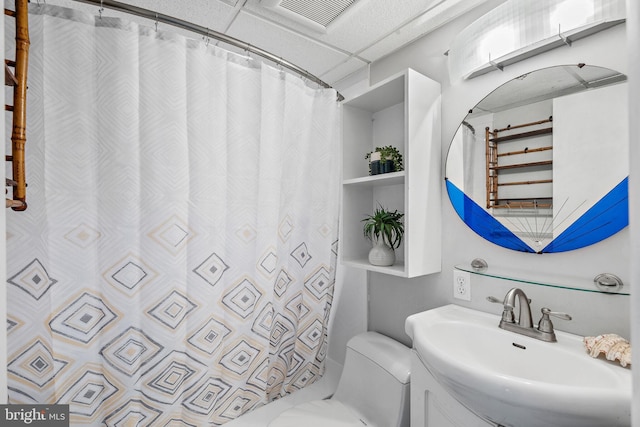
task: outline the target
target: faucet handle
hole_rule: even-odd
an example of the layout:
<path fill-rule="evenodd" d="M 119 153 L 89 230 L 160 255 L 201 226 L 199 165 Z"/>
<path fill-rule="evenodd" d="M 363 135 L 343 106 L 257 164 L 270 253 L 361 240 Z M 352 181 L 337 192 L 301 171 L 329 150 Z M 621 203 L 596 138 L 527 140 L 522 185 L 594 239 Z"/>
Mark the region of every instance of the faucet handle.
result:
<path fill-rule="evenodd" d="M 492 303 L 495 303 L 503 305 L 504 309 L 507 310 L 512 310 L 514 309 L 514 305 L 510 304 L 505 301 L 503 301 L 493 296 L 488 296 L 487 295 L 486 300 Z"/>
<path fill-rule="evenodd" d="M 542 315 L 537 328 L 539 331 L 544 333 L 549 334 L 553 337 L 550 341 L 556 341 L 555 336 L 554 327 L 552 322 L 549 317 L 552 316 L 565 320 L 572 320 L 572 318 L 569 314 L 560 312 L 554 312 L 545 307 L 541 309 Z"/>
<path fill-rule="evenodd" d="M 515 323 L 515 317 L 513 312 L 514 306 L 503 301 L 493 296 L 487 296 L 486 299 L 490 302 L 499 304 L 503 305 L 502 321 L 509 323 Z"/>
<path fill-rule="evenodd" d="M 504 301 L 497 298 L 493 296 L 488 296 L 487 295 L 486 300 L 490 302 L 495 303 L 501 304 L 505 306 L 510 306 L 512 309 L 513 307 L 513 306 L 509 304 L 506 304 Z M 527 298 L 527 300 L 530 304 L 532 300 L 529 298 Z"/>
<path fill-rule="evenodd" d="M 553 316 L 559 318 L 563 320 L 572 320 L 572 318 L 569 314 L 561 312 L 555 312 L 550 310 L 549 308 L 543 307 L 541 310 L 544 319 L 545 315 L 549 316 Z"/>

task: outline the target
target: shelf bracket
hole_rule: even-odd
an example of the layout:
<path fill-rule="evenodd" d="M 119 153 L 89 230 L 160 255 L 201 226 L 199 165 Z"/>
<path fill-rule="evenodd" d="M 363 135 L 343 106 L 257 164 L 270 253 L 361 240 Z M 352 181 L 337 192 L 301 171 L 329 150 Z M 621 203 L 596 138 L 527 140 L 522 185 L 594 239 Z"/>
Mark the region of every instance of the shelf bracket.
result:
<path fill-rule="evenodd" d="M 561 30 L 561 24 L 558 24 L 558 37 L 562 40 L 564 44 L 570 47 L 572 46 L 572 41 L 567 37 L 562 35 Z"/>

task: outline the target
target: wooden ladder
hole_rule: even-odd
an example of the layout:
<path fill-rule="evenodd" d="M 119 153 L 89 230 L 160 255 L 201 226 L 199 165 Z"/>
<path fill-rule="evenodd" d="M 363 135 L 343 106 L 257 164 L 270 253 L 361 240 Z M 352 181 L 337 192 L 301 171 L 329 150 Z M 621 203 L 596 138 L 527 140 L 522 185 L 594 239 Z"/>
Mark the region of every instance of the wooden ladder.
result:
<path fill-rule="evenodd" d="M 6 185 L 13 187 L 12 199 L 6 199 L 6 207 L 18 211 L 23 211 L 27 209 L 26 195 L 25 153 L 26 135 L 26 110 L 27 78 L 29 51 L 28 0 L 15 0 L 15 11 L 5 9 L 5 15 L 16 18 L 15 33 L 16 46 L 15 61 L 5 59 L 5 85 L 13 87 L 13 105 L 5 105 L 5 110 L 13 114 L 11 139 L 12 143 L 11 155 L 6 155 L 6 161 L 12 162 L 12 179 L 6 179 Z"/>

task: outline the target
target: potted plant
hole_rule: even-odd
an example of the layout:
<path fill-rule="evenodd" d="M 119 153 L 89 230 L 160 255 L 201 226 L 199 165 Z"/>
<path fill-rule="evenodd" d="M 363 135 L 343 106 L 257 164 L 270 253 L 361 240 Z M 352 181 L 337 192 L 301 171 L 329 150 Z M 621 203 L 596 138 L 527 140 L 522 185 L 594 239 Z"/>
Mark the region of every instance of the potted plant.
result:
<path fill-rule="evenodd" d="M 397 148 L 390 145 L 382 147 L 375 147 L 374 152 L 380 152 L 380 173 L 385 173 L 404 170 L 403 165 L 403 160 L 402 155 Z M 365 159 L 370 159 L 372 153 L 366 153 Z M 370 172 L 371 174 L 371 167 Z"/>
<path fill-rule="evenodd" d="M 379 205 L 371 215 L 367 215 L 362 221 L 364 222 L 363 231 L 366 238 L 372 241 L 374 245 L 369 253 L 369 261 L 372 265 L 381 266 L 389 266 L 394 264 L 395 260 L 395 254 L 394 249 L 399 247 L 402 242 L 404 231 L 404 227 L 402 220 L 404 214 L 397 211 L 398 210 L 390 211 Z"/>

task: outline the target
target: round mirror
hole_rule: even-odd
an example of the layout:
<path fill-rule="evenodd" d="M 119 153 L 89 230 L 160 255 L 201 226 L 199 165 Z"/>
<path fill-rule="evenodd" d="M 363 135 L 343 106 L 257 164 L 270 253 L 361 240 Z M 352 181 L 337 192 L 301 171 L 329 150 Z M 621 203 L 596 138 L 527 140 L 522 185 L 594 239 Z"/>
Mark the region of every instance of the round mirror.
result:
<path fill-rule="evenodd" d="M 454 136 L 447 156 L 445 178 L 450 201 L 460 218 L 479 235 L 496 244 L 513 250 L 535 253 L 563 252 L 591 245 L 616 233 L 628 225 L 628 163 L 627 84 L 625 75 L 610 69 L 581 64 L 546 68 L 523 75 L 504 84 L 492 92 L 470 111 Z"/>

